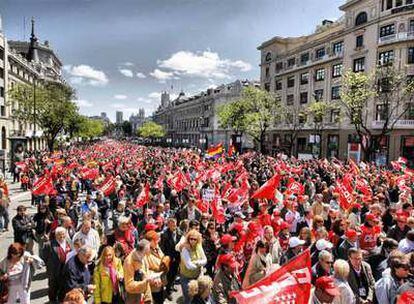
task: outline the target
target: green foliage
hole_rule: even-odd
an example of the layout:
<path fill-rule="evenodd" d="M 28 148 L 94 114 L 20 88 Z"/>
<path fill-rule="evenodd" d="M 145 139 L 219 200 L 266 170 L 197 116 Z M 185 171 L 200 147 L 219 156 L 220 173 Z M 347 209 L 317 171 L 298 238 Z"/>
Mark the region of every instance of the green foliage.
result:
<path fill-rule="evenodd" d="M 122 132 L 123 132 L 125 136 L 131 136 L 132 134 L 132 124 L 128 121 L 123 121 L 121 125 Z"/>
<path fill-rule="evenodd" d="M 92 138 L 98 137 L 103 135 L 104 129 L 104 125 L 102 121 L 97 120 L 88 118 L 84 116 L 80 116 L 81 118 L 79 122 L 79 126 L 78 131 L 74 134 L 78 137 L 91 139 Z"/>
<path fill-rule="evenodd" d="M 34 123 L 42 129 L 47 140 L 49 149 L 53 150 L 54 143 L 57 135 L 65 130 L 70 129 L 70 125 L 73 120 L 74 116 L 78 115 L 78 109 L 76 105 L 72 100 L 75 99 L 75 92 L 71 87 L 65 84 L 52 82 L 44 82 L 35 87 L 24 84 L 17 84 L 9 93 L 9 97 L 10 103 L 14 109 L 12 111 L 12 116 L 19 121 L 24 122 Z"/>
<path fill-rule="evenodd" d="M 138 135 L 144 138 L 160 138 L 165 136 L 165 132 L 162 126 L 154 122 L 150 121 L 149 122 L 145 122 L 138 130 Z"/>
<path fill-rule="evenodd" d="M 229 127 L 239 134 L 246 133 L 250 135 L 260 146 L 261 151 L 263 152 L 264 146 L 265 133 L 272 124 L 281 119 L 281 107 L 279 97 L 259 88 L 251 87 L 244 88 L 240 99 L 219 108 L 219 121 L 221 126 L 225 128 Z"/>

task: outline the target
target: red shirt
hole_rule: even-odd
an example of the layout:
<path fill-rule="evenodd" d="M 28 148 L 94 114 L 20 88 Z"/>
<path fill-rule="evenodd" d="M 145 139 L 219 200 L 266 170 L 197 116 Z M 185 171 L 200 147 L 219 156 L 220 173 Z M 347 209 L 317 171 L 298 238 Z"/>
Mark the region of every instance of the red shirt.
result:
<path fill-rule="evenodd" d="M 359 237 L 359 241 L 361 249 L 369 251 L 373 250 L 376 246 L 377 244 L 378 232 L 378 228 L 376 227 L 369 227 L 365 225 L 364 225 L 362 226 L 361 227 L 361 234 Z"/>

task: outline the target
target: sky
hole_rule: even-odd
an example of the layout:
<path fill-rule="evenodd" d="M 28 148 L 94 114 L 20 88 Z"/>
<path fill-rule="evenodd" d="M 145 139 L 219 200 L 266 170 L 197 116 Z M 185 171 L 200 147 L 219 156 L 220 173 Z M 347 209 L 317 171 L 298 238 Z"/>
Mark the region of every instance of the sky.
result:
<path fill-rule="evenodd" d="M 259 80 L 260 53 L 256 47 L 275 36 L 298 36 L 310 34 L 323 19 L 335 20 L 342 15 L 338 8 L 346 0 L 0 0 L 0 12 L 3 22 L 3 30 L 8 40 L 28 40 L 30 33 L 30 20 L 33 15 L 36 21 L 36 35 L 42 42 L 47 40 L 63 63 L 63 76 L 77 91 L 76 101 L 81 112 L 86 115 L 97 115 L 105 111 L 114 122 L 116 110 L 124 111 L 124 119 L 144 107 L 147 117 L 159 106 L 161 91 L 169 91 L 172 98 L 182 91 L 188 96 L 211 87 L 241 79 Z"/>

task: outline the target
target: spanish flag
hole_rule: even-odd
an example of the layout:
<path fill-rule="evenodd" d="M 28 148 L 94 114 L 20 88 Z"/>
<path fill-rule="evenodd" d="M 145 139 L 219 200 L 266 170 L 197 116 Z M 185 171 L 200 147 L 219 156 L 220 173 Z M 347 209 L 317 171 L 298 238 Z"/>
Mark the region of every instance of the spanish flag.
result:
<path fill-rule="evenodd" d="M 218 157 L 223 153 L 223 146 L 221 142 L 219 145 L 213 146 L 207 150 L 207 155 L 209 158 L 213 158 Z"/>
<path fill-rule="evenodd" d="M 234 156 L 232 155 L 236 153 L 236 151 L 235 146 L 232 144 L 230 144 L 228 152 L 228 156 L 230 157 Z"/>

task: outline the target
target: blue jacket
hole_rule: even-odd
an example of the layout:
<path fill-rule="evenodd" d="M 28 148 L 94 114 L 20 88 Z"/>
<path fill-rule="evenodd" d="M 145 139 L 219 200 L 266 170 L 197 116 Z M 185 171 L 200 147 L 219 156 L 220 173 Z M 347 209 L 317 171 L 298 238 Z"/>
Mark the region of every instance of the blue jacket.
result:
<path fill-rule="evenodd" d="M 62 280 L 64 281 L 64 289 L 63 287 L 64 294 L 62 295 L 62 299 L 66 293 L 71 290 L 75 288 L 81 288 L 86 294 L 88 290 L 87 291 L 87 287 L 91 281 L 91 276 L 87 266 L 82 263 L 79 259 L 77 255 L 70 258 L 64 267 Z"/>

